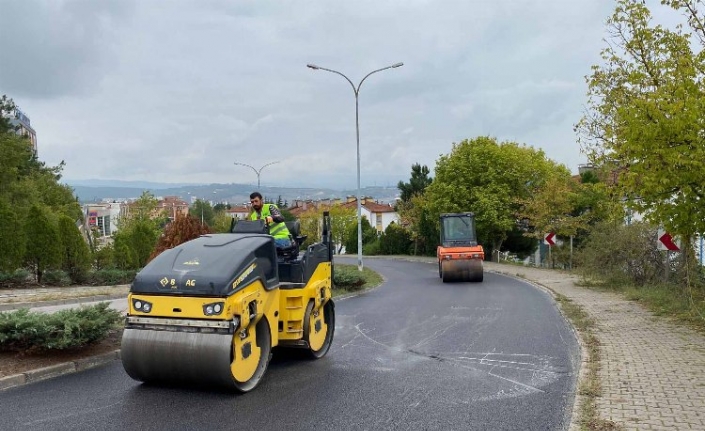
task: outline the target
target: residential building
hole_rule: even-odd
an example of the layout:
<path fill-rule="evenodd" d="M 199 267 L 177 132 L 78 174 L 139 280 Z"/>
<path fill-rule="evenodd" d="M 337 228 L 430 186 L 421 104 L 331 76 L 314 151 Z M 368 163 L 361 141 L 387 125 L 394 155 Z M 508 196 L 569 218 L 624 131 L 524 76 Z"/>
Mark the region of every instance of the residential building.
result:
<path fill-rule="evenodd" d="M 399 217 L 394 208 L 391 204 L 381 203 L 370 197 L 363 197 L 361 200 L 361 215 L 366 216 L 367 219 L 372 227 L 376 228 L 377 232 L 380 233 L 384 232 L 389 225 L 393 222 L 397 224 L 399 223 Z M 343 207 L 352 208 L 357 210 L 357 198 L 348 196 L 346 204 L 342 204 Z"/>
<path fill-rule="evenodd" d="M 188 215 L 189 211 L 189 204 L 178 196 L 166 196 L 159 200 L 158 205 L 158 213 L 167 215 L 170 221 L 174 221 L 178 214 L 183 216 Z"/>
<path fill-rule="evenodd" d="M 32 149 L 35 155 L 37 154 L 37 139 L 35 130 L 31 126 L 30 118 L 25 114 L 17 108 L 15 108 L 14 116 L 10 116 L 9 120 L 12 126 L 16 127 L 16 134 L 27 137 L 31 143 Z"/>
<path fill-rule="evenodd" d="M 82 230 L 84 233 L 91 232 L 95 233 L 89 239 L 97 238 L 99 243 L 98 246 L 106 244 L 110 242 L 110 238 L 118 229 L 118 222 L 123 210 L 123 204 L 118 202 L 111 203 L 98 203 L 88 204 L 83 206 L 84 217 L 85 223 Z"/>
<path fill-rule="evenodd" d="M 175 219 L 177 215 L 187 215 L 189 212 L 189 204 L 178 196 L 166 196 L 164 197 L 158 197 L 157 205 L 150 215 L 151 218 L 166 216 L 171 222 Z M 125 204 L 122 208 L 121 216 L 129 216 L 138 210 L 137 204 L 137 198 Z"/>
<path fill-rule="evenodd" d="M 226 214 L 233 218 L 241 220 L 246 219 L 250 212 L 250 207 L 246 205 L 239 206 L 234 206 L 226 210 Z"/>
<path fill-rule="evenodd" d="M 361 200 L 361 215 L 367 219 L 371 226 L 375 228 L 380 233 L 384 231 L 392 222 L 399 223 L 399 217 L 392 205 L 376 201 L 371 197 L 363 197 Z M 338 205 L 357 211 L 357 198 L 354 196 L 348 196 L 345 203 L 341 203 L 341 199 L 307 200 L 295 200 L 293 207 L 288 208 L 288 212 L 297 217 L 311 208 L 319 209 Z"/>

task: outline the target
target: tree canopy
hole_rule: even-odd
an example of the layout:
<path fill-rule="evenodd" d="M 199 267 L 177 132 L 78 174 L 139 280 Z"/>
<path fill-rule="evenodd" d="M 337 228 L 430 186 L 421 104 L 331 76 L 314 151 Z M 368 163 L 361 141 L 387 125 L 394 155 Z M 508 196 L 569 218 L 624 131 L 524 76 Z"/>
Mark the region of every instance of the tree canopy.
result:
<path fill-rule="evenodd" d="M 409 202 L 413 196 L 422 194 L 425 190 L 432 182 L 432 178 L 429 177 L 430 171 L 426 165 L 421 166 L 421 165 L 417 163 L 412 165 L 410 179 L 408 183 L 399 180 L 397 187 L 400 191 L 400 198 L 402 202 Z"/>
<path fill-rule="evenodd" d="M 588 110 L 576 126 L 583 148 L 595 163 L 609 167 L 618 173 L 616 184 L 629 207 L 642 213 L 647 221 L 664 226 L 668 231 L 688 238 L 695 233 L 705 231 L 705 197 L 703 189 L 705 182 L 705 109 L 705 19 L 702 2 L 695 0 L 664 0 L 660 2 L 686 16 L 686 24 L 672 29 L 654 24 L 650 10 L 642 0 L 618 0 L 616 9 L 608 22 L 610 37 L 602 54 L 603 64 L 595 66 L 588 80 Z"/>
<path fill-rule="evenodd" d="M 499 249 L 503 240 L 517 223 L 517 218 L 522 200 L 528 199 L 555 171 L 565 171 L 567 168 L 554 162 L 546 157 L 543 151 L 513 142 L 498 142 L 496 138 L 484 136 L 454 144 L 451 153 L 447 155 L 441 155 L 436 164 L 434 181 L 426 190 L 427 207 L 431 218 L 437 222 L 440 213 L 470 211 L 475 213 L 477 228 L 478 240 L 488 248 Z"/>

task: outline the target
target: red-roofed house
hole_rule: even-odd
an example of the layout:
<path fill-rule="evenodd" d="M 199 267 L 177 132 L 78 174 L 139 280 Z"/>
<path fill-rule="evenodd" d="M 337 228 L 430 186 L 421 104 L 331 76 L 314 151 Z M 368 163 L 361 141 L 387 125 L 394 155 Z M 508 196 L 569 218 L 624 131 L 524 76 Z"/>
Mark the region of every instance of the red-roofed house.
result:
<path fill-rule="evenodd" d="M 246 218 L 249 214 L 250 210 L 249 206 L 243 205 L 239 206 L 234 206 L 227 210 L 226 209 L 226 214 L 227 214 L 233 218 L 236 218 L 241 220 Z"/>
<path fill-rule="evenodd" d="M 377 202 L 370 197 L 362 197 L 361 214 L 367 218 L 371 226 L 375 227 L 381 234 L 392 222 L 399 223 L 399 218 L 393 207 L 389 204 L 385 204 Z M 308 200 L 306 201 L 294 201 L 294 206 L 289 208 L 288 211 L 297 218 L 304 212 L 312 208 L 329 207 L 335 205 L 341 205 L 346 208 L 350 208 L 357 212 L 357 198 L 351 195 L 344 204 L 337 199 L 333 200 L 328 199 L 319 201 Z"/>
<path fill-rule="evenodd" d="M 361 214 L 366 217 L 372 226 L 380 233 L 382 232 L 393 222 L 399 224 L 399 219 L 398 214 L 395 212 L 394 207 L 389 204 L 385 204 L 374 201 L 371 197 L 363 197 L 361 201 Z M 342 206 L 357 210 L 357 201 L 356 197 L 348 197 L 347 202 Z"/>

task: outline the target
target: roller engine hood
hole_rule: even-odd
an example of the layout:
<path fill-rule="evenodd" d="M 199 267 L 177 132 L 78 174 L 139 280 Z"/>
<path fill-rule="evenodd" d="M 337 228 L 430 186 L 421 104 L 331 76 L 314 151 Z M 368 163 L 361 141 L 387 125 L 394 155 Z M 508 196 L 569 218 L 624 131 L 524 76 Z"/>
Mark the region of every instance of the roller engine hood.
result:
<path fill-rule="evenodd" d="M 201 296 L 226 296 L 242 288 L 259 276 L 267 287 L 277 283 L 276 251 L 273 238 L 269 235 L 255 234 L 210 234 L 194 239 L 162 253 L 144 267 L 136 276 L 131 287 L 132 293 Z"/>

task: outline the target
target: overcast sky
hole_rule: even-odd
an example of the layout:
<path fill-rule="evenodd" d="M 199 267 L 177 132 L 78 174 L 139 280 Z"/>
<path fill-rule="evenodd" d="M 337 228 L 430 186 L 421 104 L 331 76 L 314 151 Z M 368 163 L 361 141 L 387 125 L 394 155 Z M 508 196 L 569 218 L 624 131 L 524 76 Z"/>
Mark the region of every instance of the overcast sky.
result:
<path fill-rule="evenodd" d="M 235 161 L 258 167 L 275 160 L 280 162 L 262 170 L 262 185 L 356 187 L 355 99 L 351 85 L 338 75 L 306 68 L 307 62 L 340 71 L 356 84 L 370 71 L 402 61 L 405 66 L 373 74 L 360 89 L 361 185 L 392 185 L 409 178 L 411 165 L 418 162 L 433 168 L 439 155 L 449 153 L 452 143 L 485 134 L 543 149 L 549 157 L 576 172 L 578 164 L 585 163 L 572 128 L 585 108 L 586 78 L 605 44 L 605 21 L 614 9 L 613 0 L 534 0 L 266 1 L 262 0 L 194 1 L 60 1 L 0 0 L 0 93 L 9 95 L 29 117 L 38 134 L 39 157 L 51 165 L 66 160 L 64 175 L 68 180 L 89 178 L 198 183 L 257 183 L 253 170 L 233 165 Z"/>

